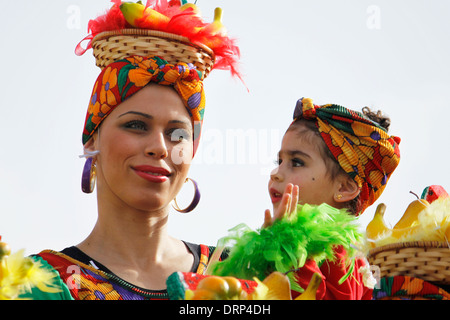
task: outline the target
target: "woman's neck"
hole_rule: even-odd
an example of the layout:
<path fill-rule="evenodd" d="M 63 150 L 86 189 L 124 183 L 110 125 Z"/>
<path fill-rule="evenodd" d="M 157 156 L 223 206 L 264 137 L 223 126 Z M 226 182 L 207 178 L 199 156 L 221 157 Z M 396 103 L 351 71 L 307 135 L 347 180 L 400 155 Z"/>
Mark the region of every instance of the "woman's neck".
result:
<path fill-rule="evenodd" d="M 106 254 L 109 256 L 115 254 L 131 262 L 137 258 L 141 259 L 146 256 L 148 259 L 157 261 L 162 253 L 161 248 L 171 239 L 168 235 L 167 228 L 168 215 L 167 210 L 162 210 L 155 212 L 144 212 L 123 206 L 119 207 L 106 203 L 107 204 L 98 203 L 98 219 L 94 228 L 89 236 L 79 245 L 80 249 L 85 250 L 100 256 Z"/>
<path fill-rule="evenodd" d="M 104 211 L 104 207 L 99 206 L 99 217 L 91 234 L 81 243 L 77 247 L 89 256 L 104 265 L 118 276 L 127 281 L 143 288 L 160 290 L 165 288 L 165 281 L 169 275 L 176 271 L 190 271 L 194 260 L 192 255 L 182 241 L 170 237 L 167 232 L 167 226 L 168 214 L 163 212 L 148 214 L 136 211 L 119 212 L 115 210 Z"/>

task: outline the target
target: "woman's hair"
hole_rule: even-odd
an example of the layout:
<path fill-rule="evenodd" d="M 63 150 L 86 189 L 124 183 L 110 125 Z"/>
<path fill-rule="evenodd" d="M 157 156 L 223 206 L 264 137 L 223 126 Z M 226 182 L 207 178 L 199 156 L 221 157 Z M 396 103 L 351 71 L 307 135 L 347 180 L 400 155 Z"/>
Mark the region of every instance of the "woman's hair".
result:
<path fill-rule="evenodd" d="M 324 159 L 327 169 L 327 173 L 332 180 L 336 179 L 339 175 L 348 175 L 341 167 L 331 152 L 322 138 L 315 121 L 299 118 L 290 125 L 287 131 L 294 130 L 298 130 L 304 140 L 305 138 L 309 143 L 316 144 L 323 159 Z M 374 112 L 368 107 L 364 107 L 361 112 L 371 120 L 377 123 L 388 131 L 390 124 L 390 118 L 382 113 L 380 110 Z M 352 214 L 357 214 L 360 210 L 361 206 L 360 197 L 359 195 L 347 203 L 345 207 Z"/>

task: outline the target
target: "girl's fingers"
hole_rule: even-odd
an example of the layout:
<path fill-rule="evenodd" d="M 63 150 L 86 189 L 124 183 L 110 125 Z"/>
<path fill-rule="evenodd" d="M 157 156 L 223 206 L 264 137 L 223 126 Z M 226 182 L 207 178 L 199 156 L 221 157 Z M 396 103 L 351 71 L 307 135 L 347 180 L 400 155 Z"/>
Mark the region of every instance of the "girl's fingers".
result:
<path fill-rule="evenodd" d="M 295 212 L 296 210 L 299 198 L 299 188 L 297 185 L 293 187 L 291 203 L 290 208 L 289 214 L 291 214 Z"/>
<path fill-rule="evenodd" d="M 277 212 L 276 219 L 282 219 L 289 211 L 291 199 L 291 194 L 284 194 L 281 202 L 279 207 L 278 208 Z"/>
<path fill-rule="evenodd" d="M 271 225 L 272 225 L 272 217 L 271 213 L 269 209 L 266 209 L 265 211 L 264 218 L 264 222 L 262 226 L 262 228 L 265 228 Z"/>

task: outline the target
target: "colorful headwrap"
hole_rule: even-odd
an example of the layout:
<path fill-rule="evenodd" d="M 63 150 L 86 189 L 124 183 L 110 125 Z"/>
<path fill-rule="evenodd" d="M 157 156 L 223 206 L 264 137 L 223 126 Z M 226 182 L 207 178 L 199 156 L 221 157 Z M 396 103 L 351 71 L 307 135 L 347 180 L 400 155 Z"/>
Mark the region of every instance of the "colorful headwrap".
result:
<path fill-rule="evenodd" d="M 161 58 L 156 56 L 148 57 L 132 56 L 112 63 L 102 70 L 95 83 L 90 100 L 85 122 L 82 139 L 83 145 L 88 141 L 101 123 L 110 113 L 115 107 L 151 82 L 162 85 L 173 86 L 181 98 L 190 116 L 193 125 L 194 139 L 194 155 L 198 145 L 203 118 L 205 105 L 205 96 L 203 88 L 203 74 L 197 70 L 192 64 L 180 63 L 173 65 L 169 64 Z"/>
<path fill-rule="evenodd" d="M 357 214 L 361 214 L 365 209 L 376 201 L 383 191 L 391 175 L 399 163 L 400 157 L 399 144 L 401 140 L 397 137 L 388 135 L 387 130 L 361 113 L 333 104 L 318 106 L 313 104 L 311 99 L 303 98 L 298 101 L 294 113 L 294 121 L 300 118 L 315 121 L 319 131 L 327 146 L 344 171 L 356 182 L 361 189 L 360 196 L 362 207 Z"/>

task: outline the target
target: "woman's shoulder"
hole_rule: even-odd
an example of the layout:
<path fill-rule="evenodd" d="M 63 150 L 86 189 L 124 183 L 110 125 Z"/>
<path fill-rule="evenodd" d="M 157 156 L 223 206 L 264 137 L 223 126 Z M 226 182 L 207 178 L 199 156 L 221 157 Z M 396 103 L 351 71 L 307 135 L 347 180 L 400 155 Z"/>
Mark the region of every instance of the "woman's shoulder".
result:
<path fill-rule="evenodd" d="M 190 251 L 194 256 L 194 263 L 193 268 L 191 272 L 202 274 L 204 273 L 214 254 L 214 253 L 219 254 L 219 260 L 223 260 L 227 257 L 229 252 L 228 247 L 220 252 L 218 252 L 216 247 L 214 246 L 202 244 L 196 244 L 184 241 L 185 244 Z"/>
<path fill-rule="evenodd" d="M 38 284 L 26 292 L 20 295 L 19 299 L 36 300 L 74 300 L 70 293 L 70 291 L 65 282 L 61 277 L 57 269 L 39 254 L 44 253 L 51 252 L 51 250 L 46 250 L 46 252 L 42 252 L 38 254 L 32 255 L 29 257 L 32 259 L 36 266 L 46 271 L 46 274 L 54 276 L 51 279 L 51 284 L 46 288 L 51 288 L 51 290 L 47 290 Z"/>

